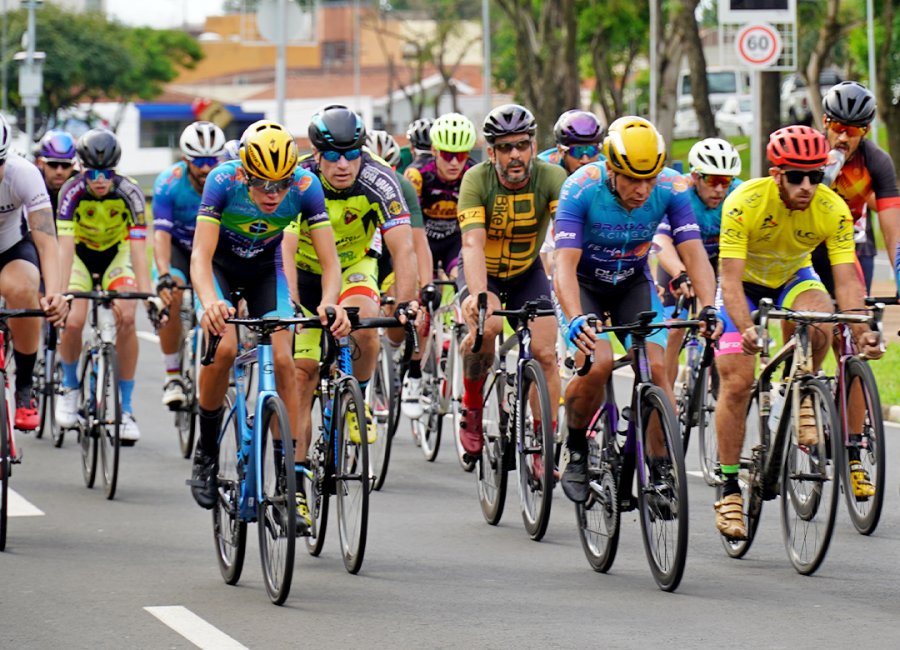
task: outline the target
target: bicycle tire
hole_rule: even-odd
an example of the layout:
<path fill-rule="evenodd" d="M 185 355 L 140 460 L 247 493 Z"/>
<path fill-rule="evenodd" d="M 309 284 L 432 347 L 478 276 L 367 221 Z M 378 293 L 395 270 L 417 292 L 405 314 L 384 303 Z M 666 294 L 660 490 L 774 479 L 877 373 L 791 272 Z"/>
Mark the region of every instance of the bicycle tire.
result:
<path fill-rule="evenodd" d="M 186 334 L 183 339 L 179 356 L 180 360 L 181 376 L 185 382 L 186 402 L 175 414 L 175 422 L 179 438 L 179 448 L 182 455 L 185 459 L 190 459 L 193 454 L 199 410 L 198 403 L 199 351 L 199 333 L 193 328 L 187 330 Z"/>
<path fill-rule="evenodd" d="M 786 440 L 781 473 L 781 500 L 783 536 L 789 559 L 799 574 L 810 575 L 816 571 L 824 559 L 831 541 L 838 501 L 839 474 L 835 470 L 835 463 L 839 462 L 837 454 L 837 441 L 840 434 L 833 395 L 819 379 L 805 379 L 799 386 L 801 401 L 811 397 L 820 439 L 814 448 L 801 447 L 797 442 L 796 418 L 792 417 L 793 402 L 788 398 L 781 419 L 788 417 L 789 435 Z"/>
<path fill-rule="evenodd" d="M 77 421 L 78 439 L 81 447 L 82 471 L 85 484 L 88 489 L 93 488 L 96 477 L 99 446 L 96 439 L 96 432 L 90 423 L 94 411 L 93 400 L 90 389 L 92 382 L 96 382 L 96 372 L 93 366 L 92 355 L 90 349 L 85 349 L 82 355 L 80 382 L 80 397 L 79 404 L 81 412 Z"/>
<path fill-rule="evenodd" d="M 638 502 L 645 550 L 654 579 L 661 590 L 669 592 L 676 590 L 683 575 L 686 560 L 688 536 L 688 517 L 687 484 L 683 458 L 682 440 L 678 430 L 677 418 L 665 394 L 659 387 L 649 386 L 639 395 L 643 426 L 641 433 L 643 456 L 638 462 L 642 465 L 638 472 Z M 654 421 L 654 413 L 663 435 L 664 456 L 650 457 L 653 452 L 650 437 L 650 430 Z M 665 548 L 658 548 L 661 542 Z"/>
<path fill-rule="evenodd" d="M 390 430 L 392 377 L 393 368 L 390 359 L 390 353 L 382 341 L 376 362 L 375 371 L 367 387 L 366 396 L 366 402 L 370 404 L 378 433 L 377 441 L 370 446 L 369 451 L 371 466 L 372 486 L 373 490 L 380 490 L 383 486 L 386 478 L 391 456 L 392 438 Z"/>
<path fill-rule="evenodd" d="M 716 392 L 713 387 L 713 377 L 714 373 L 712 367 L 702 368 L 698 381 L 698 386 L 705 387 L 697 392 L 697 396 L 693 407 L 697 415 L 699 462 L 704 481 L 710 486 L 715 488 L 719 483 L 719 475 L 718 444 L 715 426 Z"/>
<path fill-rule="evenodd" d="M 122 418 L 119 390 L 119 375 L 116 351 L 113 345 L 103 347 L 98 364 L 98 373 L 97 389 L 98 393 L 96 421 L 98 446 L 106 497 L 111 501 L 115 496 L 118 478 L 121 440 L 120 429 Z"/>
<path fill-rule="evenodd" d="M 296 492 L 293 449 L 290 426 L 286 409 L 280 398 L 274 395 L 267 398 L 263 406 L 259 443 L 259 472 L 257 479 L 261 497 L 258 503 L 257 527 L 259 536 L 260 560 L 267 594 L 274 604 L 282 606 L 289 594 L 292 581 L 297 533 L 296 516 Z M 281 451 L 277 448 L 276 441 L 280 441 Z"/>
<path fill-rule="evenodd" d="M 525 362 L 522 372 L 522 391 L 523 399 L 516 410 L 518 438 L 516 446 L 518 482 L 522 517 L 525 528 L 532 540 L 540 541 L 546 533 L 550 517 L 554 484 L 554 435 L 552 427 L 552 411 L 547 383 L 540 365 L 536 360 L 532 359 Z M 530 395 L 533 388 L 538 404 L 538 417 L 533 413 Z M 534 419 L 539 420 L 540 431 L 534 431 Z M 535 460 L 539 455 L 541 461 L 535 468 Z"/>
<path fill-rule="evenodd" d="M 507 432 L 509 424 L 509 414 L 504 411 L 502 406 L 501 393 L 506 382 L 505 377 L 498 377 L 493 378 L 489 377 L 485 382 L 488 389 L 482 412 L 483 441 L 482 454 L 478 457 L 475 475 L 479 500 L 483 516 L 489 525 L 497 525 L 501 519 L 504 510 L 508 478 L 506 462 L 508 443 Z M 498 373 L 498 364 L 493 371 Z"/>
<path fill-rule="evenodd" d="M 57 357 L 54 362 L 53 381 L 53 388 L 47 404 L 46 418 L 49 423 L 49 430 L 51 434 L 52 441 L 54 448 L 61 448 L 64 442 L 65 436 L 65 430 L 59 426 L 55 415 L 56 403 L 62 389 L 62 367 L 60 359 Z M 45 418 L 42 416 L 42 427 L 44 424 Z"/>
<path fill-rule="evenodd" d="M 459 350 L 460 340 L 465 336 L 463 326 L 459 326 L 459 332 L 455 328 L 451 338 L 447 358 L 449 370 L 448 377 L 450 396 L 449 412 L 450 424 L 458 461 L 463 470 L 470 473 L 475 469 L 477 460 L 470 457 L 463 448 L 460 436 L 461 412 L 464 391 L 462 359 Z"/>
<path fill-rule="evenodd" d="M 586 558 L 594 571 L 605 573 L 612 567 L 617 553 L 620 529 L 620 511 L 618 499 L 618 479 L 615 468 L 615 435 L 607 406 L 602 405 L 587 431 L 588 451 L 588 480 L 590 491 L 586 503 L 575 503 L 576 522 L 579 529 L 579 537 Z"/>
<path fill-rule="evenodd" d="M 330 430 L 326 433 L 325 419 L 323 413 L 324 408 L 321 396 L 317 393 L 314 398 L 311 411 L 311 439 L 306 464 L 309 474 L 304 473 L 305 492 L 312 522 L 308 535 L 304 538 L 308 553 L 313 556 L 320 556 L 325 540 L 328 520 L 329 500 L 333 487 L 333 445 L 327 441 L 333 440 Z"/>
<path fill-rule="evenodd" d="M 335 487 L 339 537 L 343 562 L 347 571 L 352 574 L 358 573 L 364 559 L 367 537 L 369 500 L 368 449 L 368 440 L 365 405 L 358 383 L 353 377 L 342 377 L 337 387 L 337 395 L 334 411 L 337 427 L 338 455 L 336 461 Z M 354 441 L 351 436 L 352 418 L 356 419 L 356 427 L 359 432 L 359 441 Z"/>
<path fill-rule="evenodd" d="M 0 552 L 5 551 L 7 539 L 9 502 L 8 490 L 12 464 L 10 440 L 10 429 L 5 394 L 0 409 Z"/>
<path fill-rule="evenodd" d="M 441 343 L 436 334 L 433 322 L 427 347 L 426 356 L 422 360 L 422 391 L 423 413 L 421 417 L 411 421 L 411 425 L 418 431 L 417 435 L 423 455 L 426 461 L 435 462 L 439 452 L 442 433 L 443 419 L 441 415 L 441 387 L 442 383 L 440 351 Z"/>
<path fill-rule="evenodd" d="M 875 490 L 875 495 L 863 501 L 858 501 L 852 492 L 849 467 L 849 454 L 851 447 L 842 443 L 841 467 L 842 471 L 841 478 L 849 514 L 853 525 L 860 534 L 869 535 L 877 528 L 881 514 L 886 487 L 885 433 L 879 393 L 869 364 L 855 356 L 847 360 L 845 368 L 845 396 L 841 404 L 847 404 L 854 385 L 858 382 L 862 391 L 866 410 L 859 450 L 860 459 Z M 841 414 L 841 425 L 846 421 L 847 415 Z"/>
<path fill-rule="evenodd" d="M 35 439 L 42 439 L 44 434 L 45 430 L 53 431 L 54 426 L 55 394 L 56 386 L 53 375 L 56 365 L 56 349 L 49 350 L 45 349 L 47 334 L 47 325 L 42 326 L 42 344 L 39 350 L 33 372 L 33 390 L 37 400 L 37 408 L 40 419 L 35 435 Z"/>
<path fill-rule="evenodd" d="M 242 571 L 245 557 L 247 524 L 241 517 L 239 512 L 241 488 L 245 475 L 243 460 L 240 455 L 241 445 L 241 433 L 234 408 L 235 395 L 233 389 L 229 389 L 225 397 L 223 422 L 219 434 L 217 486 L 218 499 L 212 513 L 213 533 L 220 572 L 226 584 L 235 585 L 239 581 Z"/>

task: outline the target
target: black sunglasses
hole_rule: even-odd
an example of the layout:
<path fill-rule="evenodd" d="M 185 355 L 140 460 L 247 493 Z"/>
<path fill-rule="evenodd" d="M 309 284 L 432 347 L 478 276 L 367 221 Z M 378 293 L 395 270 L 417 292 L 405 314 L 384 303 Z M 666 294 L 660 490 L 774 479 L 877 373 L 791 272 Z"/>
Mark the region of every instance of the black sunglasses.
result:
<path fill-rule="evenodd" d="M 253 176 L 249 176 L 247 181 L 249 186 L 260 190 L 265 193 L 278 193 L 287 190 L 291 185 L 293 181 L 293 175 L 286 178 L 275 181 L 268 180 Z"/>
<path fill-rule="evenodd" d="M 45 165 L 46 165 L 53 169 L 57 169 L 61 168 L 66 169 L 70 169 L 74 166 L 72 162 L 58 161 L 45 161 Z"/>
<path fill-rule="evenodd" d="M 526 139 L 513 142 L 508 142 L 498 143 L 493 145 L 494 150 L 502 154 L 509 154 L 514 148 L 518 151 L 523 153 L 527 151 L 531 148 L 532 144 L 531 138 Z"/>
<path fill-rule="evenodd" d="M 798 170 L 782 171 L 789 184 L 798 185 L 802 184 L 804 178 L 808 178 L 811 184 L 815 185 L 820 183 L 823 181 L 825 173 L 823 170 L 810 170 L 806 171 Z"/>

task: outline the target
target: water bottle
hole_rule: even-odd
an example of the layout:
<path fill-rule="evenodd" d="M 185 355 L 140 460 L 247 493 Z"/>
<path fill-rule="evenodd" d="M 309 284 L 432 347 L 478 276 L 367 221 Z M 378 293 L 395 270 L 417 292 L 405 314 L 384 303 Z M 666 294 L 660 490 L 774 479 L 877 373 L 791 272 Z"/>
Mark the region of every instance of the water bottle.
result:
<path fill-rule="evenodd" d="M 324 408 L 324 421 L 323 423 L 326 431 L 329 431 L 330 429 L 332 410 L 332 401 L 330 398 L 326 400 Z"/>
<path fill-rule="evenodd" d="M 829 154 L 829 161 L 824 170 L 825 174 L 822 183 L 829 187 L 833 184 L 841 170 L 846 160 L 846 157 L 843 151 L 836 149 L 832 149 Z"/>
<path fill-rule="evenodd" d="M 686 342 L 685 347 L 686 365 L 689 370 L 697 368 L 699 364 L 700 346 L 700 342 L 696 338 L 692 337 Z"/>
<path fill-rule="evenodd" d="M 784 392 L 785 388 L 783 384 L 778 386 L 773 386 L 771 392 L 771 403 L 768 418 L 768 426 L 770 433 L 777 430 L 783 410 L 785 399 Z"/>
<path fill-rule="evenodd" d="M 115 317 L 111 307 L 103 306 L 98 307 L 98 327 L 100 334 L 100 338 L 103 343 L 115 343 L 116 328 Z"/>

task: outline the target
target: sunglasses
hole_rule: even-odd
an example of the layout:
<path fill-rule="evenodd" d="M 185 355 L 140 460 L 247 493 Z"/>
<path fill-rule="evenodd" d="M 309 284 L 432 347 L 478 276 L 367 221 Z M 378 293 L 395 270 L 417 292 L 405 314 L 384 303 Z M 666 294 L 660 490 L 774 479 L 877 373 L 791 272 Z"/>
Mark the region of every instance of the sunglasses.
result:
<path fill-rule="evenodd" d="M 73 162 L 63 161 L 44 161 L 45 165 L 53 169 L 71 169 L 73 166 Z"/>
<path fill-rule="evenodd" d="M 600 150 L 599 145 L 592 144 L 590 145 L 583 145 L 563 146 L 563 151 L 576 159 L 580 159 L 585 156 L 592 158 L 598 156 Z"/>
<path fill-rule="evenodd" d="M 98 180 L 111 181 L 115 174 L 115 169 L 87 169 L 83 172 L 89 181 L 96 181 Z"/>
<path fill-rule="evenodd" d="M 442 150 L 438 150 L 438 153 L 441 158 L 447 162 L 450 163 L 457 161 L 461 163 L 465 162 L 469 157 L 469 152 L 451 152 Z"/>
<path fill-rule="evenodd" d="M 798 170 L 792 170 L 788 171 L 781 171 L 791 185 L 799 185 L 803 183 L 804 178 L 808 178 L 812 186 L 822 182 L 825 174 L 824 170 L 810 170 L 806 171 Z"/>
<path fill-rule="evenodd" d="M 493 149 L 499 153 L 504 154 L 509 154 L 514 149 L 523 153 L 531 149 L 532 143 L 531 137 L 527 139 L 521 140 L 514 142 L 507 142 L 494 144 Z"/>
<path fill-rule="evenodd" d="M 194 157 L 188 159 L 190 163 L 198 167 L 216 167 L 219 163 L 219 157 Z"/>
<path fill-rule="evenodd" d="M 827 128 L 837 134 L 845 134 L 849 137 L 858 137 L 864 135 L 867 131 L 867 127 L 852 126 L 829 120 L 827 120 Z"/>
<path fill-rule="evenodd" d="M 362 152 L 361 148 L 356 148 L 345 151 L 325 150 L 320 152 L 322 156 L 326 161 L 334 163 L 338 162 L 342 156 L 347 162 L 351 162 L 357 159 L 361 156 Z"/>
<path fill-rule="evenodd" d="M 249 186 L 253 188 L 258 189 L 267 194 L 274 193 L 278 193 L 287 190 L 291 185 L 293 181 L 293 176 L 288 177 L 277 181 L 273 181 L 252 176 L 249 176 L 247 181 Z"/>
<path fill-rule="evenodd" d="M 718 175 L 709 175 L 700 173 L 699 176 L 704 181 L 707 186 L 712 187 L 722 186 L 726 187 L 730 186 L 734 179 L 734 176 Z"/>

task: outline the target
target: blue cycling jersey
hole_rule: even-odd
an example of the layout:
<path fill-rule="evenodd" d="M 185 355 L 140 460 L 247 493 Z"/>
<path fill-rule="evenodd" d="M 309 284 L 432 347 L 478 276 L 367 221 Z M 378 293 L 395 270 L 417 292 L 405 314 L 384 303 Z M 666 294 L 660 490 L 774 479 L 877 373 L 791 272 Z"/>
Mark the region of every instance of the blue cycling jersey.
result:
<path fill-rule="evenodd" d="M 217 166 L 207 177 L 198 214 L 198 221 L 211 222 L 221 226 L 220 237 L 217 252 L 227 250 L 239 257 L 252 258 L 264 252 L 272 253 L 282 240 L 282 231 L 295 220 L 305 220 L 311 229 L 330 226 L 321 183 L 314 174 L 300 167 L 295 170 L 292 183 L 282 201 L 272 214 L 263 213 L 251 199 L 247 182 L 247 175 L 240 161 L 228 161 Z"/>
<path fill-rule="evenodd" d="M 700 236 L 709 257 L 713 258 L 718 256 L 721 223 L 722 203 L 716 208 L 709 208 L 701 199 L 695 189 L 689 189 L 687 193 L 689 197 L 700 232 Z M 667 216 L 665 216 L 657 229 L 658 233 L 672 237 L 672 229 Z M 735 177 L 728 189 L 726 197 L 743 181 Z M 694 182 L 690 181 L 692 188 Z M 691 176 L 685 177 L 690 180 Z"/>
<path fill-rule="evenodd" d="M 186 162 L 177 163 L 160 173 L 154 184 L 152 207 L 154 229 L 170 234 L 174 242 L 189 250 L 192 246 L 193 238 L 201 197 L 190 181 Z"/>
<path fill-rule="evenodd" d="M 610 188 L 607 178 L 606 165 L 602 163 L 589 163 L 568 178 L 562 188 L 555 223 L 555 242 L 557 249 L 576 248 L 582 251 L 577 271 L 579 277 L 593 282 L 616 284 L 645 270 L 653 236 L 664 216 L 668 216 L 675 244 L 701 237 L 686 188 L 689 186 L 686 178 L 670 168 L 664 168 L 646 202 L 639 208 L 629 211 L 620 204 Z"/>

